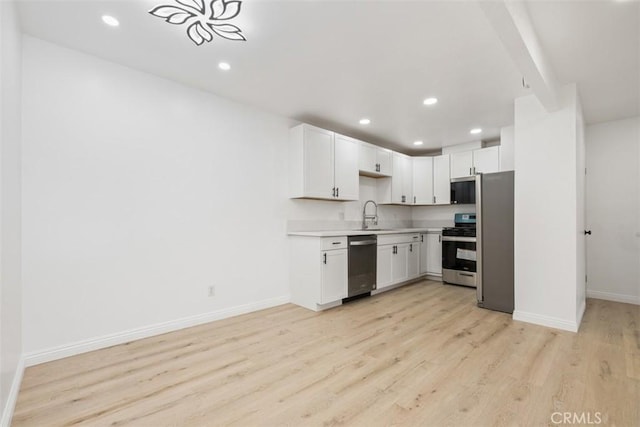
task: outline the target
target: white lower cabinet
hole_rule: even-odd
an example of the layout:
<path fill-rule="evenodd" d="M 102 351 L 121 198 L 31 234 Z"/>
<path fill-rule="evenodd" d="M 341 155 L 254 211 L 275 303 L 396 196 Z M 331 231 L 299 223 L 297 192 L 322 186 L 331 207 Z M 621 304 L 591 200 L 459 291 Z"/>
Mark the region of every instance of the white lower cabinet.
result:
<path fill-rule="evenodd" d="M 348 236 L 326 237 L 291 235 L 289 239 L 290 243 L 290 268 L 291 302 L 314 311 L 320 311 L 340 305 L 348 293 Z M 423 263 L 421 233 L 403 233 L 378 235 L 377 258 L 377 290 L 406 282 L 425 274 L 422 270 Z"/>
<path fill-rule="evenodd" d="M 343 298 L 347 298 L 348 284 L 348 259 L 347 236 L 334 237 L 290 236 L 290 251 L 291 263 L 290 267 L 291 299 L 293 303 L 315 311 L 333 307 L 341 304 Z"/>
<path fill-rule="evenodd" d="M 442 276 L 442 257 L 441 232 L 430 232 L 421 234 L 420 274 L 428 274 L 434 276 Z"/>
<path fill-rule="evenodd" d="M 388 235 L 378 236 L 377 263 L 377 288 L 378 290 L 416 278 L 420 275 L 419 266 L 420 254 L 420 243 L 418 234 L 400 234 L 396 235 Z"/>
<path fill-rule="evenodd" d="M 326 304 L 346 298 L 347 294 L 348 254 L 346 249 L 332 250 L 322 251 L 321 260 L 321 281 L 320 304 Z"/>
<path fill-rule="evenodd" d="M 392 271 L 392 262 L 395 249 L 395 245 L 378 245 L 377 250 L 377 271 L 376 275 L 377 289 L 381 289 L 393 284 Z"/>
<path fill-rule="evenodd" d="M 408 278 L 411 279 L 418 277 L 420 274 L 420 243 L 416 242 L 416 243 L 411 242 L 409 245 L 407 268 Z"/>

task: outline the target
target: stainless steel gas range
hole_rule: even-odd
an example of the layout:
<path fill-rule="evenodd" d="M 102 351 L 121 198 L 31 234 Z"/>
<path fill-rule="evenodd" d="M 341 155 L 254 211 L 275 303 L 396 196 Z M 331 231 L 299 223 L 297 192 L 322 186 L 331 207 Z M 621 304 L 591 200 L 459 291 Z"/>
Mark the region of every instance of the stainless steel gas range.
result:
<path fill-rule="evenodd" d="M 443 229 L 442 238 L 442 254 L 443 282 L 472 287 L 477 287 L 477 268 L 476 247 L 477 243 L 476 230 L 476 213 L 457 213 L 455 216 L 455 227 L 448 227 Z"/>

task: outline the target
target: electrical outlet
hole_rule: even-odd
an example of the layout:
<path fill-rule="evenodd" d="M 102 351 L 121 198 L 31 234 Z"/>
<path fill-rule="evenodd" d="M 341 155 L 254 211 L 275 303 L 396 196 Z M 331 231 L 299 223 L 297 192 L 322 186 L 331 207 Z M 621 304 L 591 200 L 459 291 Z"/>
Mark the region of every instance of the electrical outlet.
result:
<path fill-rule="evenodd" d="M 215 287 L 213 286 L 209 286 L 208 289 L 208 296 L 211 297 L 215 296 Z"/>

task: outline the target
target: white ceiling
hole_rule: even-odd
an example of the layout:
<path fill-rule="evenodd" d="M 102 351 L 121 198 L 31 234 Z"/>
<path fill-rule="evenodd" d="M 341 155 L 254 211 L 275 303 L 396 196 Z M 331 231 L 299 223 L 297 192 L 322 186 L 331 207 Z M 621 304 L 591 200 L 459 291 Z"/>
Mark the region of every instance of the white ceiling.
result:
<path fill-rule="evenodd" d="M 523 88 L 520 75 L 475 1 L 288 1 L 244 0 L 240 15 L 232 21 L 244 31 L 247 42 L 230 41 L 217 37 L 199 47 L 186 37 L 186 26 L 168 24 L 146 12 L 159 4 L 175 4 L 174 0 L 71 1 L 67 0 L 36 1 L 22 0 L 20 10 L 25 33 L 135 68 L 191 85 L 268 111 L 324 127 L 406 152 L 415 153 L 414 140 L 424 140 L 421 150 L 477 140 L 468 130 L 481 126 L 483 140 L 499 137 L 499 128 L 513 123 L 513 99 L 531 92 Z M 640 71 L 639 2 L 596 1 L 529 2 L 528 6 L 536 32 L 560 83 L 578 82 L 586 120 L 590 123 L 640 115 Z M 108 13 L 121 20 L 118 29 L 105 26 L 99 17 Z M 425 107 L 421 102 L 430 95 L 439 98 L 437 106 Z M 222 60 L 231 63 L 232 71 L 221 72 L 216 65 Z M 357 123 L 363 116 L 372 119 L 367 127 Z"/>

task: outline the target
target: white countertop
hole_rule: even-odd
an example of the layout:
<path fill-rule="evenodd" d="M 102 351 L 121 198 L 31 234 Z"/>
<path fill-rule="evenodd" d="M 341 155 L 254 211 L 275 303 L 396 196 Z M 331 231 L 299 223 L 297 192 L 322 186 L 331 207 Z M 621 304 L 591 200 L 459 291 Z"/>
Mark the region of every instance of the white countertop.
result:
<path fill-rule="evenodd" d="M 347 236 L 364 235 L 374 234 L 378 235 L 385 234 L 395 234 L 425 232 L 441 232 L 443 228 L 398 228 L 396 229 L 374 229 L 360 230 L 362 229 L 354 230 L 338 230 L 316 231 L 296 231 L 288 232 L 288 235 L 293 236 L 327 237 Z"/>

